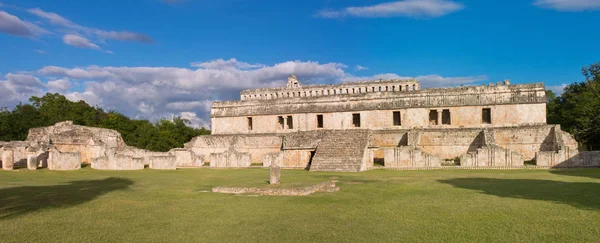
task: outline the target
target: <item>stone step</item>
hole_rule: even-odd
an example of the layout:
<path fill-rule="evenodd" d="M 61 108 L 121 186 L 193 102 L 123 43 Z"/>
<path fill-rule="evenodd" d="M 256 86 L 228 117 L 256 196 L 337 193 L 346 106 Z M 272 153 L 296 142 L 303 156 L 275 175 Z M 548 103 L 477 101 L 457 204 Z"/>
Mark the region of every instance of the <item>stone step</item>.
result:
<path fill-rule="evenodd" d="M 365 130 L 340 130 L 336 131 L 331 131 L 324 136 L 319 143 L 316 150 L 315 155 L 312 160 L 310 170 L 313 171 L 350 171 L 354 172 L 359 171 L 364 168 L 363 163 L 363 159 L 369 139 L 369 131 Z"/>

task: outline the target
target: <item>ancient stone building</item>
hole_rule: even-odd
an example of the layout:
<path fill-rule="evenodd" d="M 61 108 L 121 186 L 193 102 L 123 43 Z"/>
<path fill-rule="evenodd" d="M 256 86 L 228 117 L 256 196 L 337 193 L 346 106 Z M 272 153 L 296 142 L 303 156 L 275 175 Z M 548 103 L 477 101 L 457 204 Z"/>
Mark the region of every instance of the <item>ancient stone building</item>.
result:
<path fill-rule="evenodd" d="M 53 170 L 76 170 L 81 168 L 81 164 L 91 164 L 92 168 L 102 170 L 138 170 L 143 169 L 147 166 L 153 169 L 172 169 L 188 167 L 200 167 L 204 165 L 203 156 L 198 156 L 186 149 L 173 149 L 168 152 L 154 152 L 127 146 L 123 140 L 120 133 L 115 130 L 75 125 L 70 121 L 64 121 L 51 126 L 30 129 L 26 141 L 0 142 L 0 158 L 3 170 L 12 170 L 15 166 L 20 167 L 26 166 L 30 169 L 35 169 L 43 167 Z"/>
<path fill-rule="evenodd" d="M 384 80 L 364 82 L 352 82 L 335 85 L 315 85 L 303 86 L 295 76 L 291 76 L 284 88 L 243 90 L 238 101 L 214 102 L 211 109 L 212 135 L 195 137 L 182 148 L 173 149 L 168 152 L 153 152 L 127 146 L 118 132 L 114 130 L 79 126 L 67 121 L 47 127 L 30 129 L 27 141 L 0 142 L 0 158 L 3 169 L 8 170 L 21 166 L 31 169 L 42 167 L 57 170 L 79 169 L 84 162 L 99 170 L 139 170 L 147 166 L 152 169 L 172 169 L 186 167 L 203 167 L 207 161 L 212 168 L 239 168 L 258 164 L 288 168 L 300 168 L 315 171 L 362 171 L 378 166 L 395 169 L 419 169 L 440 168 L 444 165 L 454 163 L 463 168 L 522 168 L 526 161 L 541 167 L 600 167 L 600 151 L 579 153 L 576 140 L 557 125 L 546 124 L 546 103 L 545 88 L 542 83 L 514 85 L 507 81 L 491 85 L 429 89 L 422 89 L 417 80 Z"/>
<path fill-rule="evenodd" d="M 255 89 L 242 91 L 238 101 L 213 102 L 211 111 L 212 129 L 213 135 L 196 137 L 185 146 L 207 160 L 236 156 L 242 158 L 248 153 L 250 162 L 234 163 L 223 161 L 209 161 L 220 166 L 233 164 L 237 167 L 261 162 L 265 167 L 274 164 L 287 168 L 308 168 L 312 170 L 337 171 L 362 171 L 374 166 L 375 161 L 391 168 L 418 168 L 439 167 L 448 161 L 460 161 L 461 167 L 522 167 L 525 161 L 535 161 L 540 166 L 600 166 L 598 158 L 587 153 L 583 156 L 577 151 L 577 143 L 571 135 L 561 130 L 560 126 L 546 124 L 546 103 L 545 88 L 542 83 L 512 85 L 507 81 L 487 85 L 446 88 L 422 89 L 416 80 L 384 80 L 364 82 L 352 82 L 335 85 L 315 85 L 303 86 L 295 76 L 291 76 L 286 86 L 281 88 Z"/>

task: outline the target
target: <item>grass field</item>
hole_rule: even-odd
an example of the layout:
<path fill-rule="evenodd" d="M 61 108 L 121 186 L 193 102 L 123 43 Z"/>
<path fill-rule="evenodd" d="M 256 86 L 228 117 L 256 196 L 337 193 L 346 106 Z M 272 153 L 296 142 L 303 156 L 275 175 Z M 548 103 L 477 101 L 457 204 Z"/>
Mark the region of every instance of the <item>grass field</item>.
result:
<path fill-rule="evenodd" d="M 529 242 L 600 241 L 600 169 L 573 170 L 465 171 L 390 171 L 380 170 L 357 173 L 318 173 L 299 170 L 283 170 L 282 175 L 282 187 L 310 185 L 338 177 L 341 191 L 333 193 L 319 193 L 305 197 L 242 196 L 200 192 L 216 186 L 267 186 L 268 169 L 227 170 L 205 169 L 190 169 L 171 171 L 146 170 L 129 172 L 111 171 L 98 171 L 87 168 L 79 171 L 59 172 L 45 170 L 33 171 L 0 171 L 0 242 L 281 242 L 371 242 L 375 241 L 400 242 L 448 241 L 491 242 Z"/>

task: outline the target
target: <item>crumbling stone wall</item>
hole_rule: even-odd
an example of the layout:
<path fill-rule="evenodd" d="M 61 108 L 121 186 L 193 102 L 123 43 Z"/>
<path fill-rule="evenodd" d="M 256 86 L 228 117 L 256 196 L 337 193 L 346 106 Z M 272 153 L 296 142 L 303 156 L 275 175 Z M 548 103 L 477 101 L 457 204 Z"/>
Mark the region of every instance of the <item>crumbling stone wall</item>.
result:
<path fill-rule="evenodd" d="M 144 169 L 144 158 L 137 158 L 132 156 L 119 154 L 115 154 L 114 151 L 109 151 L 105 156 L 99 157 L 94 159 L 91 165 L 93 169 L 104 170 L 140 170 Z"/>
<path fill-rule="evenodd" d="M 274 153 L 269 153 L 264 155 L 263 158 L 263 167 L 269 167 L 273 165 L 274 166 L 282 167 L 284 164 L 284 152 L 276 152 Z"/>
<path fill-rule="evenodd" d="M 410 146 L 401 146 L 403 147 L 391 148 L 387 148 L 384 150 L 385 156 L 385 167 L 394 168 L 415 167 L 413 168 L 436 167 L 441 167 L 441 160 L 437 157 L 432 155 L 425 152 L 419 148 Z"/>
<path fill-rule="evenodd" d="M 151 169 L 164 170 L 174 170 L 177 168 L 176 157 L 171 155 L 167 156 L 150 156 L 143 158 L 148 162 L 144 162 L 148 164 Z"/>
<path fill-rule="evenodd" d="M 199 136 L 194 138 L 189 142 L 185 144 L 184 148 L 188 150 L 193 151 L 196 156 L 204 155 L 204 162 L 209 162 L 213 153 L 222 153 L 230 149 L 234 149 L 241 152 L 246 152 L 250 154 L 252 159 L 251 163 L 260 163 L 265 154 L 281 151 L 282 143 L 282 137 L 270 134 L 262 134 L 260 135 L 221 135 Z"/>
<path fill-rule="evenodd" d="M 251 157 L 249 153 L 245 152 L 239 152 L 232 149 L 227 150 L 222 153 L 215 153 L 211 154 L 210 167 L 219 168 L 236 168 L 249 167 L 251 164 Z"/>
<path fill-rule="evenodd" d="M 81 153 L 77 152 L 60 152 L 56 149 L 52 149 L 49 154 L 48 165 L 48 169 L 53 170 L 77 170 L 81 169 Z"/>
<path fill-rule="evenodd" d="M 82 156 L 81 161 L 84 163 L 91 163 L 93 159 L 105 155 L 105 150 L 110 148 L 117 149 L 126 147 L 120 134 L 116 131 L 109 129 L 98 128 L 75 125 L 70 121 L 64 122 L 60 122 L 52 126 L 30 129 L 28 134 L 27 141 L 53 145 L 58 150 L 62 152 L 79 152 Z"/>

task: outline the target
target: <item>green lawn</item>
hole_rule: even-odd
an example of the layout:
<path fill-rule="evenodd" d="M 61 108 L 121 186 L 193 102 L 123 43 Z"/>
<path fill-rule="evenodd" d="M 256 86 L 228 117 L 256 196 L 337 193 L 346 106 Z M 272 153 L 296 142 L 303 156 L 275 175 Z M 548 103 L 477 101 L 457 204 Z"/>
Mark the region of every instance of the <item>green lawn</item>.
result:
<path fill-rule="evenodd" d="M 299 170 L 283 170 L 282 175 L 282 187 L 307 185 L 326 181 L 333 177 L 339 177 L 341 191 L 333 193 L 319 193 L 305 197 L 242 196 L 202 192 L 216 186 L 267 186 L 268 169 L 229 170 L 207 169 L 189 169 L 170 171 L 143 170 L 130 172 L 85 170 L 61 172 L 44 170 L 34 171 L 0 171 L 0 241 L 7 242 L 221 242 L 313 242 L 371 242 L 376 241 L 399 242 L 448 241 L 491 242 L 529 242 L 600 241 L 600 169 L 575 170 L 465 171 L 392 171 L 380 170 L 357 173 L 318 173 Z"/>

